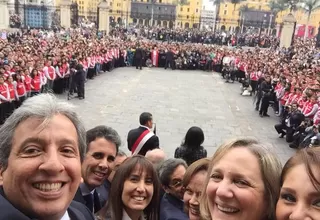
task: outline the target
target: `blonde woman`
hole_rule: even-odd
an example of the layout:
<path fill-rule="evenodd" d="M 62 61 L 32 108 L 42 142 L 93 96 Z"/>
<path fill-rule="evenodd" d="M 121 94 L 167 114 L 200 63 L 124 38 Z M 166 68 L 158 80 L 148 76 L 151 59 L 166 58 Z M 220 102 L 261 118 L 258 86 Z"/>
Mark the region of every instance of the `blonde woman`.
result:
<path fill-rule="evenodd" d="M 201 216 L 207 220 L 274 220 L 275 218 L 275 208 L 280 189 L 280 181 L 281 165 L 278 159 L 272 154 L 260 143 L 254 140 L 248 139 L 237 139 L 226 143 L 219 147 L 215 153 L 211 161 L 209 170 L 201 200 L 200 205 Z"/>

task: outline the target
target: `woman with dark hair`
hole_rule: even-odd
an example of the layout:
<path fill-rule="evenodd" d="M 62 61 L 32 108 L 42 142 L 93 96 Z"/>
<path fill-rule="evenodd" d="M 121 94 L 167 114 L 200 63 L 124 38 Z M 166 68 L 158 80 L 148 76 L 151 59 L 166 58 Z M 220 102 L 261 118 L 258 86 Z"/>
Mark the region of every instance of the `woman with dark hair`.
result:
<path fill-rule="evenodd" d="M 15 87 L 17 94 L 17 99 L 15 103 L 15 107 L 17 108 L 21 106 L 21 105 L 24 101 L 26 98 L 27 94 L 25 86 L 24 81 L 21 75 L 21 72 L 19 71 L 13 76 L 16 83 L 15 82 Z"/>
<path fill-rule="evenodd" d="M 151 162 L 141 155 L 137 155 L 125 160 L 119 167 L 116 172 L 112 182 L 109 198 L 106 206 L 97 213 L 97 219 L 104 220 L 159 220 L 159 195 L 160 185 L 157 174 Z"/>
<path fill-rule="evenodd" d="M 41 90 L 41 77 L 37 69 L 36 68 L 32 70 L 31 75 L 31 97 L 39 94 Z"/>
<path fill-rule="evenodd" d="M 180 147 L 178 147 L 175 151 L 174 157 L 176 158 L 180 158 L 186 161 L 187 164 L 189 165 L 198 160 L 202 158 L 208 157 L 207 156 L 207 152 L 201 144 L 204 142 L 204 134 L 201 128 L 196 126 L 192 126 L 187 132 L 183 142 Z"/>
<path fill-rule="evenodd" d="M 305 148 L 299 151 L 287 161 L 282 171 L 280 185 L 281 183 L 281 190 L 279 199 L 276 208 L 276 214 L 277 220 L 287 220 L 291 219 L 302 220 L 306 219 L 313 220 L 319 219 L 320 213 L 320 177 L 319 173 L 320 163 L 320 148 L 316 147 L 314 148 Z"/>

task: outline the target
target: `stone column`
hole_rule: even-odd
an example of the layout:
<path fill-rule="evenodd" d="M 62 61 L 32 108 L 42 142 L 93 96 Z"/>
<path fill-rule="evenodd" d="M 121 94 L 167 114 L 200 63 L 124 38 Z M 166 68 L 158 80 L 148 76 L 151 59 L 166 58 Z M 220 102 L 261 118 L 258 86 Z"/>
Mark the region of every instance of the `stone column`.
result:
<path fill-rule="evenodd" d="M 70 0 L 62 0 L 60 4 L 60 17 L 61 27 L 65 28 L 67 29 L 71 27 L 71 7 L 72 1 Z"/>
<path fill-rule="evenodd" d="M 295 30 L 295 26 L 296 20 L 294 16 L 290 13 L 284 17 L 283 20 L 283 27 L 281 31 L 280 43 L 280 47 L 284 47 L 286 48 L 290 47 L 292 43 L 293 37 Z"/>
<path fill-rule="evenodd" d="M 8 29 L 9 27 L 9 15 L 8 4 L 8 0 L 0 0 L 0 29 Z"/>
<path fill-rule="evenodd" d="M 104 1 L 101 1 L 98 6 L 99 10 L 99 22 L 98 26 L 100 31 L 105 31 L 108 36 L 109 33 L 109 24 L 110 26 L 109 17 L 109 7 L 108 2 Z"/>

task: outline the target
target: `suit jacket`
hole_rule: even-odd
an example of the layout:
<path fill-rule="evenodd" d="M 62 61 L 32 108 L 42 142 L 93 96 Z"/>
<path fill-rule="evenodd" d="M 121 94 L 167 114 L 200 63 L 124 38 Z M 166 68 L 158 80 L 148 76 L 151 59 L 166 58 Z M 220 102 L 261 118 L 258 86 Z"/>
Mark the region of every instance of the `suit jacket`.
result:
<path fill-rule="evenodd" d="M 1 212 L 0 216 L 0 220 L 36 220 L 35 218 L 31 218 L 27 216 L 19 210 L 14 207 L 6 198 L 4 194 L 3 189 L 4 188 L 0 187 L 0 208 Z M 71 220 L 94 220 L 94 216 L 92 214 L 86 206 L 80 203 L 73 201 L 72 201 L 67 210 L 69 216 Z"/>
<path fill-rule="evenodd" d="M 144 53 L 143 49 L 139 48 L 137 48 L 135 52 L 135 58 L 138 59 L 142 59 L 144 57 Z"/>
<path fill-rule="evenodd" d="M 94 196 L 94 209 L 95 213 L 99 211 L 106 203 L 108 195 L 108 191 L 105 185 L 103 184 L 95 189 Z M 86 205 L 86 202 L 82 195 L 81 188 L 79 187 L 73 200 L 83 204 Z"/>
<path fill-rule="evenodd" d="M 178 199 L 173 196 L 169 194 L 165 193 L 162 198 L 161 200 L 160 207 L 160 220 L 188 220 L 189 218 L 187 214 L 185 213 L 183 209 L 184 205 L 183 201 Z"/>
<path fill-rule="evenodd" d="M 146 128 L 141 126 L 137 128 L 130 130 L 127 137 L 128 148 L 131 152 L 133 146 L 135 142 L 144 131 L 148 129 Z M 159 138 L 155 135 L 154 135 L 146 142 L 140 151 L 139 154 L 145 156 L 146 152 L 153 149 L 158 148 L 159 148 Z"/>

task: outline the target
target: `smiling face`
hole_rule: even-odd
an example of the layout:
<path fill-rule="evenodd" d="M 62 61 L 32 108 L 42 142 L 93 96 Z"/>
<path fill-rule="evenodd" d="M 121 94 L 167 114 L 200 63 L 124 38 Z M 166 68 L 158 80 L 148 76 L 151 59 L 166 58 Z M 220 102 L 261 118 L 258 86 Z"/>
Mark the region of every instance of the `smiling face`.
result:
<path fill-rule="evenodd" d="M 124 208 L 130 216 L 139 216 L 142 212 L 150 203 L 153 196 L 154 191 L 153 180 L 151 176 L 147 174 L 145 170 L 141 171 L 140 167 L 137 165 L 128 178 L 125 180 L 122 193 L 122 201 L 124 205 Z M 137 214 L 134 213 L 141 213 Z"/>
<path fill-rule="evenodd" d="M 54 115 L 45 127 L 40 126 L 44 121 L 36 118 L 30 118 L 19 124 L 14 133 L 12 144 L 12 148 L 8 160 L 8 166 L 6 170 L 1 170 L 0 185 L 3 185 L 4 192 L 8 200 L 18 209 L 25 214 L 40 219 L 48 219 L 52 217 L 56 219 L 60 219 L 66 211 L 74 196 L 79 185 L 81 177 L 81 166 L 78 142 L 78 137 L 75 126 L 68 118 L 62 115 Z"/>
<path fill-rule="evenodd" d="M 190 181 L 185 190 L 183 200 L 186 208 L 188 212 L 189 218 L 191 220 L 200 220 L 199 199 L 204 186 L 205 180 L 207 175 L 207 171 L 205 170 L 201 170 L 193 175 Z"/>
<path fill-rule="evenodd" d="M 84 160 L 82 164 L 82 176 L 87 187 L 91 190 L 103 184 L 104 180 L 108 177 L 112 170 L 117 151 L 115 143 L 109 141 L 102 137 L 96 139 L 89 143 L 88 149 L 89 149 L 85 156 Z"/>
<path fill-rule="evenodd" d="M 261 175 L 258 159 L 247 149 L 242 147 L 238 147 L 228 151 L 219 161 L 214 164 L 206 190 L 211 218 L 215 220 L 253 220 L 262 219 L 265 215 L 266 205 L 264 201 L 264 186 Z"/>
<path fill-rule="evenodd" d="M 320 213 L 320 191 L 316 190 L 311 181 L 307 173 L 307 171 L 304 165 L 300 164 L 290 169 L 286 175 L 284 179 L 276 209 L 276 214 L 277 220 L 287 220 L 291 219 L 295 220 L 305 220 L 303 219 L 314 220 L 319 219 Z M 317 169 L 313 167 L 313 172 L 319 183 L 320 180 L 320 176 Z"/>

